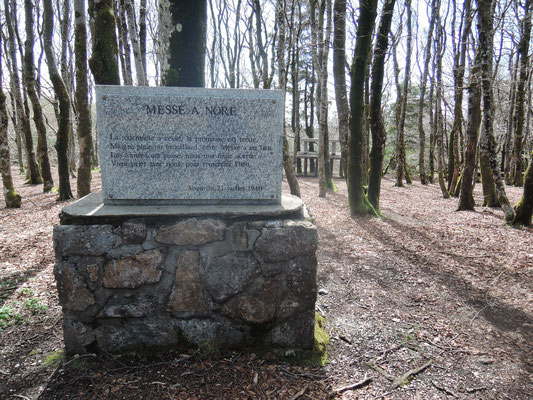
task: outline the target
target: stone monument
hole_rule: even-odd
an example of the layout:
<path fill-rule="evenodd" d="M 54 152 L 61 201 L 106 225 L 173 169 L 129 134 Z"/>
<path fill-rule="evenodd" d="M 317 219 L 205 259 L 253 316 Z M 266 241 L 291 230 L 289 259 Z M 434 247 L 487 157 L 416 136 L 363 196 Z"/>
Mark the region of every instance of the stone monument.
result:
<path fill-rule="evenodd" d="M 54 227 L 55 273 L 64 318 L 63 325 L 67 353 L 112 352 L 145 349 L 165 349 L 195 346 L 208 342 L 220 347 L 234 348 L 258 345 L 294 349 L 309 349 L 313 346 L 316 291 L 316 261 L 317 233 L 300 198 L 281 194 L 282 160 L 283 98 L 280 91 L 99 86 L 97 90 L 97 114 L 103 193 L 91 194 L 65 207 L 60 216 L 61 224 Z"/>

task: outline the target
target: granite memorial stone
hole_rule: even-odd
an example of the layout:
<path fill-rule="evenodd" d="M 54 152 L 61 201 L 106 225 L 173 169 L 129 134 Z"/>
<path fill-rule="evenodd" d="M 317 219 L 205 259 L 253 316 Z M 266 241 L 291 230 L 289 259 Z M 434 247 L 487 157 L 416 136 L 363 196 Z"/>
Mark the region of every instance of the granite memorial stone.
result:
<path fill-rule="evenodd" d="M 281 200 L 282 154 L 282 143 L 284 107 L 282 91 L 272 90 L 240 90 L 164 87 L 96 86 L 97 101 L 99 148 L 103 187 L 104 204 L 279 204 Z"/>

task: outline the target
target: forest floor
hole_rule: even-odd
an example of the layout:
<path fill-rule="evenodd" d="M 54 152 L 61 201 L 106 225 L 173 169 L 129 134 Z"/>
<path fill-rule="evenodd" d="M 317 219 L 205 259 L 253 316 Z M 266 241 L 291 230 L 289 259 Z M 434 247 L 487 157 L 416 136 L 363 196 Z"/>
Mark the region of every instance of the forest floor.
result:
<path fill-rule="evenodd" d="M 304 368 L 266 360 L 253 354 L 229 353 L 208 356 L 199 353 L 175 354 L 145 358 L 105 355 L 66 359 L 61 357 L 62 341 L 61 315 L 53 275 L 52 225 L 59 223 L 58 214 L 65 203 L 56 203 L 57 194 L 42 194 L 40 186 L 22 185 L 22 178 L 17 176 L 16 185 L 23 198 L 23 207 L 18 210 L 0 209 L 0 399 L 99 399 L 371 399 L 533 399 L 533 228 L 508 228 L 500 210 L 477 207 L 475 212 L 456 212 L 457 199 L 442 200 L 438 185 L 422 186 L 417 182 L 404 188 L 394 187 L 392 178 L 383 180 L 381 209 L 386 218 L 351 218 L 348 210 L 346 184 L 338 179 L 339 191 L 319 199 L 316 178 L 300 178 L 302 194 L 315 219 L 319 234 L 317 311 L 324 316 L 331 341 L 328 347 L 328 363 L 323 368 Z M 513 205 L 521 196 L 521 188 L 507 188 Z M 476 203 L 481 204 L 481 185 L 476 185 Z M 96 190 L 100 183 L 97 176 L 93 185 Z"/>

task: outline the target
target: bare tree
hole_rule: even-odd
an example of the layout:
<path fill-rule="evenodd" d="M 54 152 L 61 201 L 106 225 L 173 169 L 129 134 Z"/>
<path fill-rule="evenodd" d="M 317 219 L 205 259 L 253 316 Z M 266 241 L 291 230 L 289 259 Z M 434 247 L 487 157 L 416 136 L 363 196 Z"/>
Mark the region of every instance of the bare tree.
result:
<path fill-rule="evenodd" d="M 35 124 L 37 129 L 38 139 L 38 157 L 40 165 L 41 173 L 43 180 L 43 191 L 48 192 L 52 190 L 54 184 L 51 171 L 51 167 L 49 159 L 46 132 L 40 100 L 37 94 L 34 68 L 35 70 L 33 51 L 34 53 L 34 33 L 33 4 L 32 0 L 24 0 L 25 10 L 25 17 L 26 36 L 24 60 L 24 81 L 28 95 L 31 100 Z"/>
<path fill-rule="evenodd" d="M 6 97 L 3 90 L 3 83 L 2 68 L 0 68 L 0 172 L 2 176 L 4 200 L 7 208 L 17 208 L 21 207 L 21 197 L 14 189 L 11 172 L 11 162 L 7 131 L 8 125 L 8 117 L 6 103 Z M 0 61 L 2 58 L 2 42 L 3 32 L 0 31 Z"/>
<path fill-rule="evenodd" d="M 339 131 L 339 138 L 341 146 L 341 156 L 340 169 L 341 174 L 345 173 L 348 150 L 349 116 L 349 108 L 346 84 L 346 13 L 346 8 L 347 4 L 346 0 L 335 0 L 334 7 L 334 28 L 333 51 L 333 72 Z"/>
<path fill-rule="evenodd" d="M 429 70 L 429 66 L 431 58 L 432 39 L 436 18 L 436 16 L 440 9 L 440 0 L 432 0 L 430 6 L 431 10 L 431 14 L 429 22 L 427 38 L 424 53 L 424 67 L 420 83 L 420 96 L 418 106 L 418 121 L 419 143 L 419 174 L 421 183 L 425 185 L 428 183 L 425 166 L 425 146 L 426 136 L 423 121 L 425 102 L 425 95 Z"/>
<path fill-rule="evenodd" d="M 483 179 L 487 177 L 488 173 L 492 175 L 496 189 L 497 198 L 501 207 L 504 211 L 506 221 L 511 221 L 514 216 L 514 211 L 510 204 L 505 192 L 505 188 L 501 177 L 501 173 L 496 159 L 495 142 L 493 131 L 494 108 L 492 83 L 493 79 L 493 38 L 494 32 L 493 30 L 494 0 L 477 0 L 478 10 L 478 35 L 479 51 L 481 55 L 483 104 L 484 108 L 483 128 L 483 132 L 480 149 L 480 157 L 488 161 L 490 170 L 485 172 Z"/>
<path fill-rule="evenodd" d="M 370 203 L 365 195 L 363 188 L 362 141 L 362 137 L 364 133 L 364 93 L 365 73 L 368 61 L 369 52 L 372 40 L 372 33 L 376 16 L 377 0 L 362 0 L 358 22 L 356 43 L 351 71 L 350 106 L 351 111 L 350 124 L 350 150 L 348 182 L 348 189 L 350 209 L 352 215 L 360 215 L 369 214 L 378 215 L 374 208 Z"/>
<path fill-rule="evenodd" d="M 460 184 L 461 186 L 458 210 L 474 210 L 475 202 L 473 196 L 474 176 L 478 138 L 479 134 L 479 128 L 481 121 L 481 78 L 480 74 L 481 70 L 481 59 L 479 51 L 471 69 L 470 76 L 468 105 L 468 120 L 466 132 L 466 143 L 465 156 L 462 177 Z"/>
<path fill-rule="evenodd" d="M 372 137 L 372 148 L 370 154 L 370 167 L 368 191 L 367 197 L 374 210 L 379 213 L 379 208 L 381 181 L 383 165 L 384 149 L 387 134 L 383 120 L 382 109 L 383 81 L 385 70 L 385 62 L 388 46 L 388 41 L 395 2 L 395 0 L 387 0 L 383 7 L 380 23 L 378 30 L 372 66 L 371 99 L 370 102 L 370 125 Z"/>
<path fill-rule="evenodd" d="M 21 87 L 18 72 L 16 42 L 16 30 L 14 27 L 14 19 L 16 2 L 14 0 L 11 8 L 8 0 L 4 0 L 4 6 L 6 23 L 8 32 L 9 52 L 11 64 L 9 69 L 11 80 L 12 95 L 15 97 L 15 110 L 21 125 L 24 137 L 24 143 L 29 176 L 29 182 L 32 184 L 38 184 L 43 182 L 39 169 L 35 155 L 31 130 L 29 116 L 25 109 L 20 88 Z"/>
<path fill-rule="evenodd" d="M 91 128 L 91 120 L 90 111 L 88 103 L 88 80 L 87 57 L 87 35 L 85 5 L 85 0 L 74 0 L 75 20 L 75 52 L 76 74 L 76 100 L 78 112 L 78 120 L 77 131 L 79 139 L 79 160 L 77 182 L 77 193 L 78 197 L 82 197 L 90 193 L 91 177 L 91 155 L 93 151 L 93 144 Z"/>
<path fill-rule="evenodd" d="M 279 84 L 285 98 L 287 82 L 287 78 L 285 58 L 285 45 L 286 17 L 287 9 L 286 0 L 277 0 L 276 5 L 276 12 L 278 20 L 278 27 L 279 31 L 277 47 L 278 61 Z M 288 183 L 290 187 L 291 194 L 300 197 L 300 191 L 298 182 L 295 174 L 293 162 L 290 156 L 284 120 L 283 149 L 283 164 Z"/>
<path fill-rule="evenodd" d="M 396 176 L 396 181 L 395 186 L 403 187 L 404 173 L 407 183 L 411 183 L 407 168 L 405 149 L 405 132 L 404 134 L 410 81 L 410 76 L 412 49 L 412 17 L 411 0 L 405 0 L 405 5 L 407 17 L 406 25 L 407 27 L 407 45 L 404 78 L 403 84 L 401 88 L 402 94 L 398 92 L 399 102 L 399 119 L 397 123 L 396 157 L 397 161 Z"/>
<path fill-rule="evenodd" d="M 529 56 L 529 49 L 531 33 L 531 28 L 532 0 L 525 0 L 524 7 L 524 19 L 520 22 L 521 33 L 521 37 L 518 48 L 518 52 L 520 59 L 519 65 L 520 71 L 518 80 L 516 84 L 516 98 L 514 115 L 513 119 L 514 127 L 514 143 L 512 155 L 512 178 L 514 186 L 523 186 L 523 181 L 524 163 L 522 154 L 523 150 L 524 124 L 526 85 L 528 78 Z"/>
<path fill-rule="evenodd" d="M 138 86 L 146 86 L 147 84 L 146 77 L 141 49 L 139 41 L 139 35 L 138 33 L 135 15 L 135 10 L 132 3 L 132 0 L 124 0 L 124 5 L 126 12 L 128 20 L 129 36 L 130 37 L 133 49 L 133 53 L 135 66 L 137 82 Z"/>

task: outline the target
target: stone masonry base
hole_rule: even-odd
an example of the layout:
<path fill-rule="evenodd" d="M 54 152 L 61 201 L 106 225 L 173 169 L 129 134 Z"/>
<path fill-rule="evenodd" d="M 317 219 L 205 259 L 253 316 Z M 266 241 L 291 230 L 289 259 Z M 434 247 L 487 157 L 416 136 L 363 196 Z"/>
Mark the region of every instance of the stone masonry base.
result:
<path fill-rule="evenodd" d="M 128 206 L 103 206 L 94 194 L 66 207 L 62 212 L 60 225 L 54 227 L 54 244 L 56 255 L 55 273 L 60 303 L 63 309 L 66 353 L 111 352 L 170 349 L 195 346 L 208 342 L 223 348 L 258 346 L 298 349 L 310 349 L 313 344 L 316 291 L 316 260 L 317 236 L 316 227 L 304 216 L 304 204 L 297 198 L 285 199 L 281 206 L 249 206 L 223 207 L 218 214 L 210 207 L 179 207 L 165 206 L 148 208 Z"/>

